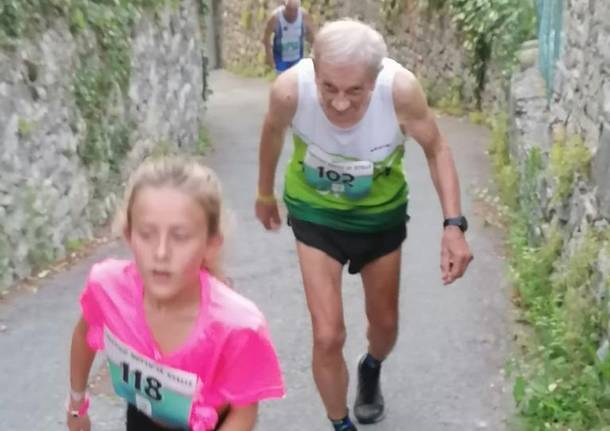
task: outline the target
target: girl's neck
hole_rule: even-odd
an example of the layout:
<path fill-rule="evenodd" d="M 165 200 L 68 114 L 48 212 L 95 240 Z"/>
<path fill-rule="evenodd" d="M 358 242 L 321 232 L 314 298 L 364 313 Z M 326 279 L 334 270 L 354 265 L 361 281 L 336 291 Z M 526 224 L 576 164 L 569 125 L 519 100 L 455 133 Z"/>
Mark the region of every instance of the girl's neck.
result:
<path fill-rule="evenodd" d="M 148 309 L 160 312 L 168 312 L 181 310 L 186 308 L 190 308 L 196 305 L 198 309 L 201 299 L 201 290 L 199 281 L 196 282 L 184 287 L 174 296 L 167 298 L 156 298 L 152 295 L 148 295 L 144 289 L 144 304 Z"/>

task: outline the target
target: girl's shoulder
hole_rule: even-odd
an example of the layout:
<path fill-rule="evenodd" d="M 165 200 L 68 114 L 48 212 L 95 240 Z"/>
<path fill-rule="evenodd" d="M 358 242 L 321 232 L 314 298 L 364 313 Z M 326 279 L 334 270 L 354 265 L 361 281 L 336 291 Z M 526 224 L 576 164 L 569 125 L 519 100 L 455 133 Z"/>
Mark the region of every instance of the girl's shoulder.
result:
<path fill-rule="evenodd" d="M 209 307 L 210 318 L 214 321 L 232 329 L 251 329 L 257 331 L 262 327 L 266 326 L 266 320 L 263 314 L 259 308 L 254 302 L 237 292 L 215 277 L 209 276 L 209 282 L 210 286 Z"/>
<path fill-rule="evenodd" d="M 134 265 L 133 261 L 113 258 L 107 258 L 93 264 L 90 270 L 89 276 L 98 279 L 110 279 L 123 278 L 128 276 L 128 272 Z"/>
<path fill-rule="evenodd" d="M 135 267 L 133 262 L 129 260 L 124 260 L 109 258 L 98 262 L 92 265 L 87 280 L 87 285 L 92 286 L 98 286 L 106 290 L 111 290 L 123 287 L 127 284 L 132 284 L 134 277 L 134 271 Z"/>

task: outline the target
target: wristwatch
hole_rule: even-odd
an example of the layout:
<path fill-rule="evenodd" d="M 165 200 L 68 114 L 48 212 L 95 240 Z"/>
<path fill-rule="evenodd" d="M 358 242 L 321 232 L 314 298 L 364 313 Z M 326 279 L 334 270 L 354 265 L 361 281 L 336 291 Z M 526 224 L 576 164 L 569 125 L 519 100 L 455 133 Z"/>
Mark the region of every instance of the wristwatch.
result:
<path fill-rule="evenodd" d="M 468 228 L 468 223 L 466 217 L 462 215 L 461 215 L 457 217 L 446 218 L 443 223 L 443 227 L 451 226 L 455 226 L 459 227 L 462 232 L 466 232 Z"/>

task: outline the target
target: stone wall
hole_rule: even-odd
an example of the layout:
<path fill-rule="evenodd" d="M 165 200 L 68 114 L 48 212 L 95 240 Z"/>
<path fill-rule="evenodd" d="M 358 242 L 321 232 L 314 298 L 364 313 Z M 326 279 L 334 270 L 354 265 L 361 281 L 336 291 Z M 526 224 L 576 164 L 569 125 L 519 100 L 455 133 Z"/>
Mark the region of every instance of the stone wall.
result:
<path fill-rule="evenodd" d="M 104 82 L 102 75 L 111 72 L 99 66 L 104 59 L 94 31 L 86 27 L 76 33 L 68 19 L 54 19 L 50 26 L 25 39 L 14 41 L 13 47 L 0 50 L 0 291 L 19 278 L 29 275 L 34 267 L 63 256 L 92 236 L 96 227 L 107 221 L 114 211 L 120 184 L 126 174 L 149 153 L 178 147 L 183 151 L 196 151 L 204 108 L 204 58 L 199 6 L 196 0 L 182 0 L 178 6 L 167 6 L 155 11 L 139 11 L 131 32 L 129 76 L 124 87 L 114 81 L 103 106 L 92 112 L 97 88 L 91 83 Z"/>
<path fill-rule="evenodd" d="M 564 127 L 567 134 L 577 134 L 583 137 L 585 144 L 593 154 L 591 190 L 595 189 L 600 215 L 610 220 L 610 175 L 608 171 L 610 163 L 610 11 L 604 1 L 570 0 L 565 20 L 564 54 L 557 66 L 554 90 L 551 106 L 551 122 Z"/>
<path fill-rule="evenodd" d="M 567 301 L 573 299 L 575 303 L 584 298 L 593 298 L 605 308 L 607 304 L 610 287 L 610 27 L 610 12 L 605 6 L 605 0 L 572 0 L 567 2 L 564 18 L 564 43 L 561 56 L 556 66 L 555 82 L 550 96 L 545 93 L 545 83 L 536 64 L 524 63 L 524 68 L 513 76 L 510 103 L 510 155 L 521 176 L 520 198 L 526 205 L 526 214 L 534 240 L 544 243 L 552 225 L 559 227 L 563 241 L 561 255 L 555 266 L 555 278 L 563 277 L 573 258 L 586 249 L 591 252 L 586 285 L 568 285 Z M 541 155 L 541 166 L 532 174 L 532 155 L 535 151 Z M 600 354 L 607 355 L 608 341 L 601 345 Z M 586 314 L 594 311 L 590 309 L 581 311 Z M 576 294 L 578 301 L 571 296 Z"/>
<path fill-rule="evenodd" d="M 389 17 L 385 15 L 378 0 L 362 0 L 358 1 L 342 0 L 303 0 L 302 5 L 309 11 L 318 27 L 327 20 L 348 17 L 356 18 L 371 24 L 384 34 L 391 56 L 415 73 L 420 79 L 433 103 L 437 103 L 444 99 L 443 103 L 463 104 L 472 105 L 474 81 L 468 70 L 466 55 L 461 46 L 460 36 L 448 14 L 443 11 L 429 12 L 419 9 L 415 0 L 405 1 L 403 10 Z M 274 0 L 223 0 L 222 5 L 223 28 L 222 33 L 223 44 L 222 55 L 226 67 L 237 72 L 259 74 L 264 74 L 264 54 L 261 40 L 265 21 L 271 11 L 281 2 Z M 493 104 L 499 93 L 492 91 L 484 97 L 487 104 Z M 500 92 L 501 97 L 506 97 L 504 93 Z"/>

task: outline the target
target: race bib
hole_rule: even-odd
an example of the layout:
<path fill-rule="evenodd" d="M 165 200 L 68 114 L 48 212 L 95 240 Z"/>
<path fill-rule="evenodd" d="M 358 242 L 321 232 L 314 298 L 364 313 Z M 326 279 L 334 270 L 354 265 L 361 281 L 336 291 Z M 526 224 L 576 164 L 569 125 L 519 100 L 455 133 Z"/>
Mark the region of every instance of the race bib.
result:
<path fill-rule="evenodd" d="M 350 161 L 339 159 L 330 155 L 319 148 L 309 144 L 304 161 L 304 173 L 306 181 L 313 187 L 322 192 L 331 192 L 337 194 L 342 194 L 350 199 L 360 199 L 368 195 L 372 186 L 374 170 L 374 164 L 369 161 Z"/>
<path fill-rule="evenodd" d="M 300 56 L 301 48 L 300 39 L 295 40 L 286 40 L 281 42 L 282 50 L 282 60 L 286 62 L 291 62 L 296 61 L 300 59 L 301 55 Z"/>
<path fill-rule="evenodd" d="M 106 327 L 104 331 L 105 350 L 108 360 L 113 386 L 116 393 L 151 418 L 166 424 L 171 427 L 188 429 L 191 405 L 196 392 L 198 377 L 194 374 L 162 365 L 136 352 L 127 345 L 116 338 Z"/>

